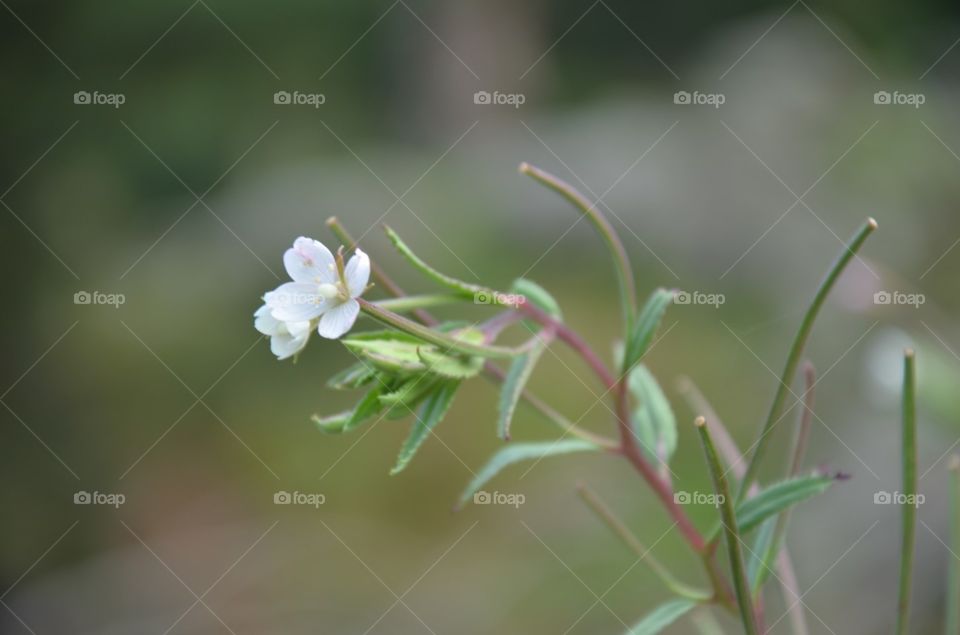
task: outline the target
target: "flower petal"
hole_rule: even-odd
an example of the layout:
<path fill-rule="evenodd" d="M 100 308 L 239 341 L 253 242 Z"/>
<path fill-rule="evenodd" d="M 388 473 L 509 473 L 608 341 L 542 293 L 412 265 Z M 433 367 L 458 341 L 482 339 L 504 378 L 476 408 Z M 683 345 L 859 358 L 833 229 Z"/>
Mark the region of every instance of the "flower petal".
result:
<path fill-rule="evenodd" d="M 344 272 L 349 292 L 352 297 L 359 297 L 365 289 L 368 283 L 371 268 L 369 257 L 361 250 L 357 248 L 354 256 L 351 257 L 346 266 Z"/>
<path fill-rule="evenodd" d="M 356 300 L 351 299 L 327 310 L 320 319 L 318 326 L 318 333 L 322 336 L 329 339 L 337 339 L 351 329 L 358 315 L 360 309 L 359 304 Z"/>
<path fill-rule="evenodd" d="M 281 332 L 284 324 L 272 316 L 271 309 L 268 305 L 264 304 L 254 314 L 255 319 L 254 324 L 256 330 L 265 335 L 273 336 Z"/>
<path fill-rule="evenodd" d="M 271 337 L 271 351 L 277 356 L 278 360 L 286 359 L 294 355 L 304 348 L 308 340 L 310 331 L 308 329 L 305 333 L 295 336 L 288 334 L 279 334 Z"/>
<path fill-rule="evenodd" d="M 295 282 L 330 283 L 336 282 L 336 267 L 333 254 L 321 242 L 305 237 L 298 237 L 291 248 L 286 251 L 283 258 L 285 267 L 290 276 Z"/>
<path fill-rule="evenodd" d="M 318 286 L 314 284 L 291 282 L 282 285 L 272 292 L 266 294 L 264 298 L 273 318 L 284 322 L 301 321 L 308 321 L 318 317 L 330 307 L 330 302 L 323 296 L 318 293 Z"/>

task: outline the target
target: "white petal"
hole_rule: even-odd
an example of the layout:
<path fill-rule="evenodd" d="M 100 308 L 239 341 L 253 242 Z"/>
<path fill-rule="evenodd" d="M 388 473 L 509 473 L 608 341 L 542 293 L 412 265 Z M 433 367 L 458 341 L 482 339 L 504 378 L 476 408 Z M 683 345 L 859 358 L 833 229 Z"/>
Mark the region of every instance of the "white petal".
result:
<path fill-rule="evenodd" d="M 297 337 L 307 334 L 311 331 L 311 321 L 291 321 L 282 323 L 287 333 L 291 334 L 292 336 Z"/>
<path fill-rule="evenodd" d="M 277 356 L 278 360 L 286 359 L 294 355 L 304 348 L 309 337 L 309 330 L 305 333 L 298 336 L 293 336 L 289 334 L 281 334 L 271 337 L 271 351 Z"/>
<path fill-rule="evenodd" d="M 334 339 L 338 338 L 350 330 L 356 319 L 360 310 L 359 303 L 355 300 L 351 299 L 331 308 L 324 313 L 319 322 L 318 327 L 318 333 L 325 338 Z"/>
<path fill-rule="evenodd" d="M 283 323 L 272 316 L 270 307 L 265 304 L 258 309 L 254 315 L 255 319 L 254 324 L 256 330 L 265 335 L 275 335 L 281 332 L 284 328 Z"/>
<path fill-rule="evenodd" d="M 362 294 L 368 283 L 370 272 L 370 261 L 368 256 L 361 249 L 357 248 L 354 256 L 351 257 L 345 268 L 345 276 L 349 292 L 352 297 L 357 297 Z"/>
<path fill-rule="evenodd" d="M 333 254 L 321 242 L 305 237 L 298 237 L 291 248 L 286 251 L 283 258 L 285 267 L 289 275 L 295 282 L 332 283 L 336 282 L 336 267 Z"/>
<path fill-rule="evenodd" d="M 329 308 L 330 302 L 323 296 L 318 293 L 318 286 L 313 284 L 290 282 L 282 285 L 272 292 L 265 295 L 265 301 L 275 319 L 286 322 L 293 321 L 308 321 L 318 317 Z"/>

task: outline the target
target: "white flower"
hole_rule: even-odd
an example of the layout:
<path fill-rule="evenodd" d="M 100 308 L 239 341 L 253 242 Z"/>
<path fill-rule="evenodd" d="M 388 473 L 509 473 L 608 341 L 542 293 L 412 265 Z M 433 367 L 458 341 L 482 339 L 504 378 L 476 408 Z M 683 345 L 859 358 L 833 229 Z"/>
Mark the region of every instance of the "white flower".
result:
<path fill-rule="evenodd" d="M 265 304 L 255 312 L 255 328 L 260 332 L 271 337 L 271 350 L 279 360 L 286 359 L 294 355 L 304 348 L 309 338 L 312 324 L 308 321 L 299 321 L 287 322 L 279 321 L 271 315 L 269 307 Z"/>
<path fill-rule="evenodd" d="M 370 273 L 370 262 L 368 256 L 358 248 L 344 267 L 341 256 L 335 257 L 321 242 L 301 236 L 284 255 L 284 265 L 293 282 L 283 284 L 264 298 L 272 318 L 288 324 L 287 331 L 293 332 L 289 324 L 317 321 L 317 332 L 325 338 L 336 339 L 350 330 L 358 315 L 360 307 L 356 299 L 366 288 Z"/>

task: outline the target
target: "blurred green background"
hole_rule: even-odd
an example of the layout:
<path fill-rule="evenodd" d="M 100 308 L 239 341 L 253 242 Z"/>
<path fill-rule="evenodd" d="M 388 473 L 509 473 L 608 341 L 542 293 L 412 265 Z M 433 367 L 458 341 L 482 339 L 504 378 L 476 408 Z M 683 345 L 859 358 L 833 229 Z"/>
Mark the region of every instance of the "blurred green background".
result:
<path fill-rule="evenodd" d="M 476 506 L 449 512 L 462 487 L 495 449 L 496 387 L 476 379 L 463 388 L 450 414 L 404 474 L 387 476 L 409 422 L 384 421 L 344 437 L 322 436 L 308 415 L 338 411 L 354 397 L 324 389 L 323 381 L 351 359 L 339 344 L 314 339 L 297 364 L 276 361 L 251 325 L 260 295 L 284 278 L 281 255 L 298 234 L 332 242 L 322 222 L 335 213 L 407 290 L 432 290 L 393 253 L 377 224 L 389 221 L 418 253 L 446 273 L 501 288 L 523 274 L 552 290 L 572 324 L 608 359 L 620 328 L 610 267 L 598 240 L 564 203 L 515 171 L 521 160 L 541 165 L 602 201 L 634 260 L 640 296 L 659 285 L 725 295 L 723 306 L 675 306 L 666 317 L 671 329 L 648 357 L 681 422 L 676 488 L 707 491 L 708 479 L 675 378 L 693 377 L 745 448 L 766 413 L 790 339 L 821 275 L 846 239 L 869 214 L 881 225 L 823 310 L 807 354 L 822 374 L 809 460 L 854 476 L 793 516 L 790 537 L 811 633 L 887 633 L 894 616 L 899 520 L 895 507 L 874 505 L 873 493 L 899 487 L 897 352 L 904 341 L 919 348 L 922 396 L 920 519 L 914 620 L 917 633 L 939 633 L 946 563 L 946 457 L 960 434 L 955 386 L 960 379 L 957 268 L 960 261 L 960 123 L 957 119 L 960 13 L 951 3 L 764 3 L 488 2 L 64 3 L 8 1 L 0 11 L 3 53 L 2 257 L 7 276 L 1 418 L 4 524 L 0 564 L 0 621 L 9 633 L 619 633 L 668 595 L 579 502 L 572 486 L 583 479 L 600 492 L 654 551 L 693 583 L 701 572 L 641 481 L 625 464 L 600 456 L 571 456 L 505 472 L 490 487 L 527 497 L 522 507 Z M 613 432 L 600 387 L 576 359 L 555 345 L 531 385 L 565 415 L 600 433 Z M 517 439 L 554 439 L 555 430 L 524 407 L 514 425 Z M 274 505 L 278 490 L 324 494 L 321 508 Z M 789 425 L 781 427 L 763 477 L 781 474 Z M 924 293 L 922 306 L 874 304 L 875 292 Z M 121 506 L 74 504 L 77 491 L 124 495 Z M 474 103 L 477 90 L 524 96 L 522 105 Z M 124 295 L 122 306 L 74 303 L 79 292 Z M 277 91 L 323 96 L 323 105 L 274 103 Z M 722 106 L 675 103 L 675 92 L 723 96 Z M 922 105 L 874 103 L 877 91 L 922 97 Z M 768 624 L 785 611 L 774 590 L 768 594 Z M 689 510 L 702 529 L 713 523 L 713 508 Z M 489 309 L 469 306 L 446 315 L 482 317 Z M 670 633 L 694 632 L 682 621 Z M 789 633 L 785 618 L 771 632 Z"/>

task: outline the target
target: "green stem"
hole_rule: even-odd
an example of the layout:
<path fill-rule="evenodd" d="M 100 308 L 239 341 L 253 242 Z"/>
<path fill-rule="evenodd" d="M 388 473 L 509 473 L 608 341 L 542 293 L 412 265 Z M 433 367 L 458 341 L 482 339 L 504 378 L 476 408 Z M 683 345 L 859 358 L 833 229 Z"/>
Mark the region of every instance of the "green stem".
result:
<path fill-rule="evenodd" d="M 751 457 L 737 497 L 738 501 L 743 499 L 759 467 L 760 461 L 770 441 L 769 434 L 775 424 L 781 417 L 784 405 L 798 367 L 805 345 L 817 316 L 829 293 L 841 274 L 868 237 L 877 227 L 876 220 L 868 218 L 844 248 L 821 283 L 803 319 L 793 342 L 770 409 Z"/>
<path fill-rule="evenodd" d="M 916 443 L 915 358 L 913 350 L 905 350 L 904 362 L 902 408 L 902 464 L 903 474 L 902 493 L 905 499 L 901 506 L 902 518 L 901 568 L 899 580 L 897 635 L 905 635 L 908 629 L 910 600 L 914 553 L 917 507 L 917 481 L 916 468 L 917 456 Z"/>
<path fill-rule="evenodd" d="M 720 462 L 708 428 L 703 417 L 698 417 L 695 422 L 697 427 L 714 484 L 715 491 L 720 500 L 722 522 L 725 530 L 728 553 L 738 606 L 746 635 L 757 635 L 756 615 L 753 608 L 749 585 L 743 559 L 741 544 L 734 507 L 723 468 Z"/>
<path fill-rule="evenodd" d="M 578 494 L 591 510 L 641 559 L 647 564 L 668 588 L 678 595 L 700 602 L 710 600 L 712 596 L 710 592 L 690 586 L 680 581 L 661 563 L 652 554 L 651 550 L 645 547 L 627 526 L 591 488 L 582 482 L 577 484 Z"/>
<path fill-rule="evenodd" d="M 950 462 L 950 547 L 951 555 L 948 559 L 948 576 L 946 594 L 946 615 L 945 622 L 946 626 L 945 635 L 958 635 L 960 631 L 960 561 L 956 554 L 960 553 L 960 456 L 954 455 Z"/>
<path fill-rule="evenodd" d="M 632 269 L 625 249 L 613 227 L 599 209 L 572 186 L 555 176 L 525 162 L 520 164 L 519 171 L 533 178 L 559 194 L 579 209 L 599 234 L 612 255 L 619 288 L 625 325 L 628 333 L 635 313 L 637 303 Z"/>
<path fill-rule="evenodd" d="M 415 336 L 428 342 L 456 352 L 488 358 L 512 358 L 524 353 L 523 348 L 511 348 L 499 346 L 481 345 L 459 340 L 385 309 L 378 305 L 361 298 L 356 298 L 362 311 L 374 319 L 384 324 Z"/>
<path fill-rule="evenodd" d="M 462 297 L 452 295 L 436 294 L 426 294 L 424 295 L 414 295 L 375 301 L 374 304 L 384 309 L 397 313 L 408 313 L 422 308 L 440 306 L 465 301 Z"/>

